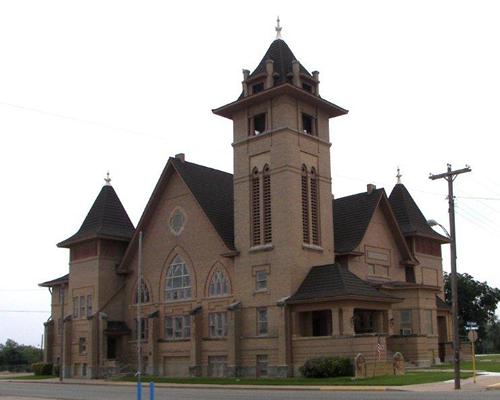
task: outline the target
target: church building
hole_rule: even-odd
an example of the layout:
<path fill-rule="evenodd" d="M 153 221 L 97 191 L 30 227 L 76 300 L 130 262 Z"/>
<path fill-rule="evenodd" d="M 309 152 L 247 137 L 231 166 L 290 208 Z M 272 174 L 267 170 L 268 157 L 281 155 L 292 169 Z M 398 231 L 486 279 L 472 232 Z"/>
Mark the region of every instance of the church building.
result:
<path fill-rule="evenodd" d="M 319 96 L 319 72 L 309 72 L 278 34 L 253 72 L 243 70 L 242 93 L 238 99 L 213 110 L 215 115 L 233 120 L 233 174 L 193 163 L 183 153 L 169 159 L 135 228 L 108 178 L 78 231 L 57 246 L 69 250 L 69 274 L 39 285 L 49 288 L 52 298 L 52 315 L 45 324 L 44 360 L 63 366 L 64 376 L 96 378 L 137 370 L 140 346 L 140 369 L 147 374 L 175 377 L 194 376 L 221 376 L 278 377 L 297 376 L 305 360 L 322 355 L 390 359 L 395 352 L 402 352 L 407 363 L 418 366 L 428 366 L 450 358 L 451 311 L 444 301 L 441 245 L 449 240 L 432 230 L 406 187 L 399 180 L 388 196 L 385 190 L 368 184 L 365 192 L 341 198 L 332 197 L 330 119 L 345 116 L 349 111 Z"/>

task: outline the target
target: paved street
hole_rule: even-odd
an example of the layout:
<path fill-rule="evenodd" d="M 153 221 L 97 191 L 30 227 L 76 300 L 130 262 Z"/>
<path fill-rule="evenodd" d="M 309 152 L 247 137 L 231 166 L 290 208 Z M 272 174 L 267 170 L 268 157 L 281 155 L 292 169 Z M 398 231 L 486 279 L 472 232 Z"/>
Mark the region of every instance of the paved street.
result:
<path fill-rule="evenodd" d="M 201 389 L 183 388 L 179 389 L 165 388 L 156 388 L 156 399 L 161 400 L 265 400 L 301 400 L 305 399 L 318 400 L 367 400 L 392 399 L 413 400 L 482 399 L 500 399 L 500 391 L 466 392 L 433 392 L 429 393 L 415 392 L 337 392 L 315 391 L 275 391 L 263 390 Z M 0 382 L 0 400 L 10 400 L 28 398 L 34 398 L 74 400 L 116 400 L 135 399 L 135 386 L 84 385 L 62 384 Z M 143 394 L 144 400 L 149 398 L 146 387 Z"/>

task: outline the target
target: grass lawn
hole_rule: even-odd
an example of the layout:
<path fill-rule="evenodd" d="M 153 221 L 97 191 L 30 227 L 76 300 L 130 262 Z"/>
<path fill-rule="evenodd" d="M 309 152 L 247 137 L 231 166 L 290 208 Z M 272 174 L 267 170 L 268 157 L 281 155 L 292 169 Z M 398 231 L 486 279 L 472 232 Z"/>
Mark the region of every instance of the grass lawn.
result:
<path fill-rule="evenodd" d="M 476 358 L 476 369 L 479 370 L 493 372 L 500 372 L 500 355 L 477 355 Z M 462 361 L 460 364 L 460 368 L 463 370 L 472 370 L 472 361 Z M 448 363 L 433 367 L 440 369 L 453 369 L 453 364 L 449 363 Z"/>
<path fill-rule="evenodd" d="M 143 382 L 169 383 L 190 384 L 211 384 L 234 385 L 301 385 L 305 386 L 310 385 L 318 386 L 340 385 L 361 386 L 365 385 L 376 386 L 395 386 L 437 382 L 453 379 L 453 372 L 430 371 L 432 372 L 410 372 L 403 376 L 382 376 L 355 380 L 350 377 L 328 378 L 321 379 L 305 378 L 263 378 L 259 379 L 249 378 L 175 378 L 144 376 L 142 378 Z M 134 376 L 120 378 L 117 380 L 134 382 L 137 380 Z M 473 375 L 469 373 L 462 373 L 462 378 L 467 378 Z"/>
<path fill-rule="evenodd" d="M 1 379 L 18 380 L 41 380 L 55 378 L 57 377 L 53 375 L 17 375 L 15 376 L 0 376 L 0 381 Z"/>

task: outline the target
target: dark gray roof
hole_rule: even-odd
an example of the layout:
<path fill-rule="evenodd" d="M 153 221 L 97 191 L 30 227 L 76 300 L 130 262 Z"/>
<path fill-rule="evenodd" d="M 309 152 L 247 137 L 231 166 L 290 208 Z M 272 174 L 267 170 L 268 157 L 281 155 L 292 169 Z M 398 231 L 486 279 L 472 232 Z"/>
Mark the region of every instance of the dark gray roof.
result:
<path fill-rule="evenodd" d="M 335 263 L 330 265 L 316 266 L 311 268 L 308 274 L 297 291 L 288 301 L 291 303 L 312 300 L 336 300 L 358 298 L 369 299 L 375 301 L 395 302 L 400 299 L 381 292 L 368 283 L 349 271 L 347 267 Z"/>
<path fill-rule="evenodd" d="M 365 192 L 336 199 L 333 202 L 334 237 L 336 253 L 345 253 L 353 251 L 359 244 L 363 238 L 373 214 L 380 200 L 381 196 L 385 193 L 384 189 L 375 189 L 369 194 Z"/>
<path fill-rule="evenodd" d="M 113 187 L 105 184 L 102 188 L 80 228 L 77 233 L 62 242 L 58 243 L 58 247 L 67 247 L 73 244 L 81 241 L 99 237 L 110 238 L 127 241 L 131 239 L 134 232 L 134 227 L 127 214 Z"/>
<path fill-rule="evenodd" d="M 67 274 L 65 275 L 60 277 L 52 280 L 41 283 L 37 286 L 44 287 L 51 287 L 60 285 L 68 282 L 69 278 L 69 274 Z"/>
<path fill-rule="evenodd" d="M 169 158 L 171 162 L 191 191 L 221 238 L 230 249 L 234 249 L 233 183 L 233 175 L 225 172 L 174 158 Z"/>
<path fill-rule="evenodd" d="M 265 66 L 266 60 L 270 59 L 274 61 L 274 71 L 278 74 L 274 83 L 279 84 L 287 82 L 287 74 L 292 72 L 292 61 L 296 60 L 296 58 L 286 43 L 281 39 L 276 39 L 271 44 L 261 61 L 256 68 L 250 75 L 250 77 L 266 72 Z M 300 72 L 310 76 L 312 75 L 300 64 Z"/>
<path fill-rule="evenodd" d="M 432 238 L 444 242 L 448 242 L 449 240 L 436 232 L 429 226 L 425 217 L 410 194 L 407 189 L 403 184 L 400 183 L 395 185 L 389 197 L 389 201 L 402 232 L 405 236 L 414 235 L 420 235 Z"/>

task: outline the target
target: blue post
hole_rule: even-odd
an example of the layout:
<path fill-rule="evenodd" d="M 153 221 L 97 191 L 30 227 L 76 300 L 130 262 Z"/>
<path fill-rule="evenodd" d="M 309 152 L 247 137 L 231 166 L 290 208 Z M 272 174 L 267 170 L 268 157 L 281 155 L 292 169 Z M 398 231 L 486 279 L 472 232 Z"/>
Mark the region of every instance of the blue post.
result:
<path fill-rule="evenodd" d="M 150 400 L 154 400 L 155 396 L 155 389 L 154 382 L 150 382 L 149 387 Z"/>
<path fill-rule="evenodd" d="M 137 382 L 137 400 L 141 400 L 142 398 L 142 384 L 139 382 Z"/>

